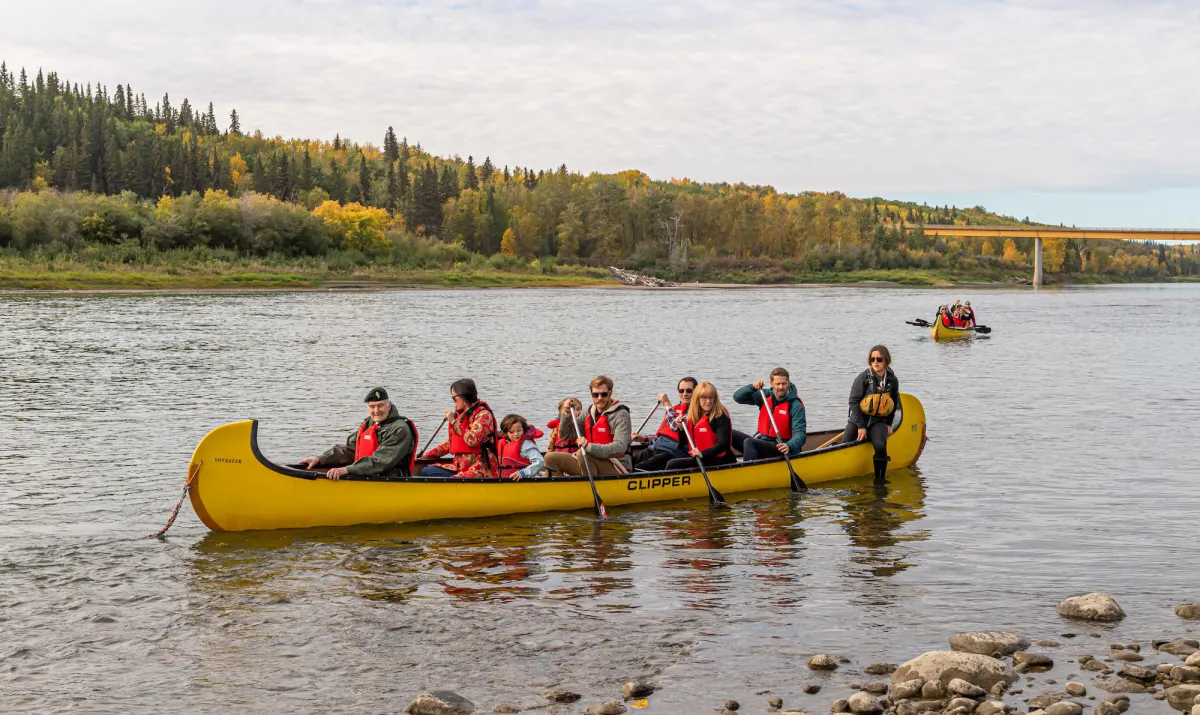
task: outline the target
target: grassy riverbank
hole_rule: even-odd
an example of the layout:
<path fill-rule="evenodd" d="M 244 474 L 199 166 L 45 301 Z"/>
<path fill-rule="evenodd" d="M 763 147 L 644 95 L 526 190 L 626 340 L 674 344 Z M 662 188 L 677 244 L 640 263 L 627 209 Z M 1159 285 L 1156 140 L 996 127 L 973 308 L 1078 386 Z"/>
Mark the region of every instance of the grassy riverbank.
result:
<path fill-rule="evenodd" d="M 63 257 L 46 261 L 0 255 L 0 291 L 210 290 L 265 289 L 322 289 L 345 290 L 404 287 L 498 288 L 614 286 L 618 284 L 606 269 L 573 265 L 524 265 L 504 266 L 457 264 L 443 267 L 407 268 L 375 264 L 339 268 L 318 260 L 267 261 L 250 259 L 192 261 L 176 260 L 129 263 L 118 263 Z M 960 285 L 1018 285 L 1029 280 L 1025 271 L 961 275 L 950 271 L 909 269 L 779 273 L 745 269 L 733 271 L 693 271 L 683 275 L 661 275 L 684 287 L 696 285 L 739 287 L 806 284 L 929 287 Z M 1053 282 L 1068 284 L 1097 284 L 1129 281 L 1108 276 L 1060 275 Z"/>

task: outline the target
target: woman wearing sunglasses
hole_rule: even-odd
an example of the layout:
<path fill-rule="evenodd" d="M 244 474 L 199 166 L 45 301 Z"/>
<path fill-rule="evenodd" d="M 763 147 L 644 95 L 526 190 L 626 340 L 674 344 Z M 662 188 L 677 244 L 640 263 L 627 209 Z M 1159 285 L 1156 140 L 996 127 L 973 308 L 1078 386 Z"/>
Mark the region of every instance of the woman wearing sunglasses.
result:
<path fill-rule="evenodd" d="M 608 376 L 598 376 L 591 381 L 590 388 L 592 403 L 585 415 L 576 415 L 581 422 L 582 434 L 577 439 L 578 450 L 573 454 L 561 452 L 553 452 L 546 455 L 546 466 L 563 473 L 576 476 L 584 474 L 584 458 L 588 460 L 593 475 L 610 475 L 630 471 L 632 465 L 628 453 L 632 431 L 629 410 L 613 398 L 613 382 Z"/>
<path fill-rule="evenodd" d="M 899 415 L 900 402 L 898 380 L 890 367 L 891 356 L 885 345 L 875 345 L 869 352 L 867 369 L 855 378 L 849 398 L 849 422 L 840 442 L 859 442 L 869 439 L 874 447 L 874 475 L 877 482 L 885 480 L 889 459 L 886 452 L 887 440 L 893 431 L 892 423 Z"/>
<path fill-rule="evenodd" d="M 666 413 L 658 429 L 651 438 L 640 434 L 635 434 L 631 437 L 635 443 L 649 443 L 646 449 L 640 453 L 635 461 L 635 466 L 638 471 L 655 471 L 665 468 L 670 459 L 687 457 L 688 450 L 680 448 L 683 439 L 679 432 L 678 422 L 687 411 L 698 382 L 696 378 L 688 376 L 681 379 L 676 385 L 680 403 L 673 406 L 667 394 L 663 393 L 658 396 L 659 403 L 666 409 Z"/>

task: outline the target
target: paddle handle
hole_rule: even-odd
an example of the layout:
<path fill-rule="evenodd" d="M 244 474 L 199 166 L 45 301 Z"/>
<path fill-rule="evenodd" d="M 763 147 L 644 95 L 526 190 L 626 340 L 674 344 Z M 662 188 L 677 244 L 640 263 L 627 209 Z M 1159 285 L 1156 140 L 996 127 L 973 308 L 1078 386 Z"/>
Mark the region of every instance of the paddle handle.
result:
<path fill-rule="evenodd" d="M 423 455 L 428 449 L 430 445 L 441 429 L 447 423 L 447 419 L 445 416 L 443 420 L 433 434 L 432 434 L 422 450 L 419 452 L 417 456 Z"/>
<path fill-rule="evenodd" d="M 651 411 L 643 421 L 637 430 L 634 431 L 637 433 L 641 433 L 642 429 L 644 429 L 646 425 L 656 412 L 661 403 L 656 402 L 654 406 Z"/>

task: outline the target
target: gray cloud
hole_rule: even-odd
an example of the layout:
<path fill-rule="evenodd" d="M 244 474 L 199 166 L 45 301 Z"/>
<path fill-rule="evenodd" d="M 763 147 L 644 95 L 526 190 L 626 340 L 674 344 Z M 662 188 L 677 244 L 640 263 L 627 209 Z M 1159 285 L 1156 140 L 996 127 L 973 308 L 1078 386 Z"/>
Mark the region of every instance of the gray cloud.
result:
<path fill-rule="evenodd" d="M 387 125 L 439 153 L 489 154 L 500 163 L 608 171 L 637 167 L 655 176 L 770 183 L 784 190 L 839 189 L 853 194 L 1025 190 L 1128 190 L 1200 186 L 1200 140 L 1193 126 L 1200 100 L 1191 86 L 1200 69 L 1200 7 L 1186 3 L 1048 2 L 806 2 L 684 0 L 583 2 L 388 2 L 326 1 L 210 2 L 203 5 L 48 0 L 9 9 L 0 34 L 0 53 L 13 65 L 53 68 L 75 81 L 129 82 L 153 99 L 170 89 L 174 100 L 213 101 L 222 115 L 236 105 L 245 124 L 274 135 L 332 138 L 335 132 L 378 143 Z"/>

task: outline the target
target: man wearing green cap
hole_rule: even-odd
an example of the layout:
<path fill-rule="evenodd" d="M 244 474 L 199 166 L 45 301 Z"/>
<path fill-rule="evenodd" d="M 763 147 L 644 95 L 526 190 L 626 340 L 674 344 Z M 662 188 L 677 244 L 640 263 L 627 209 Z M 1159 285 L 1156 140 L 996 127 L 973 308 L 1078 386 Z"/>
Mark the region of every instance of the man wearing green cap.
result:
<path fill-rule="evenodd" d="M 335 446 L 319 456 L 306 459 L 301 462 L 304 467 L 311 470 L 321 467 L 333 467 L 326 472 L 328 479 L 337 480 L 344 476 L 365 476 L 406 477 L 412 474 L 417 436 L 416 426 L 409 419 L 399 414 L 389 399 L 386 389 L 379 387 L 370 390 L 365 399 L 369 416 L 347 439 L 345 444 Z"/>

